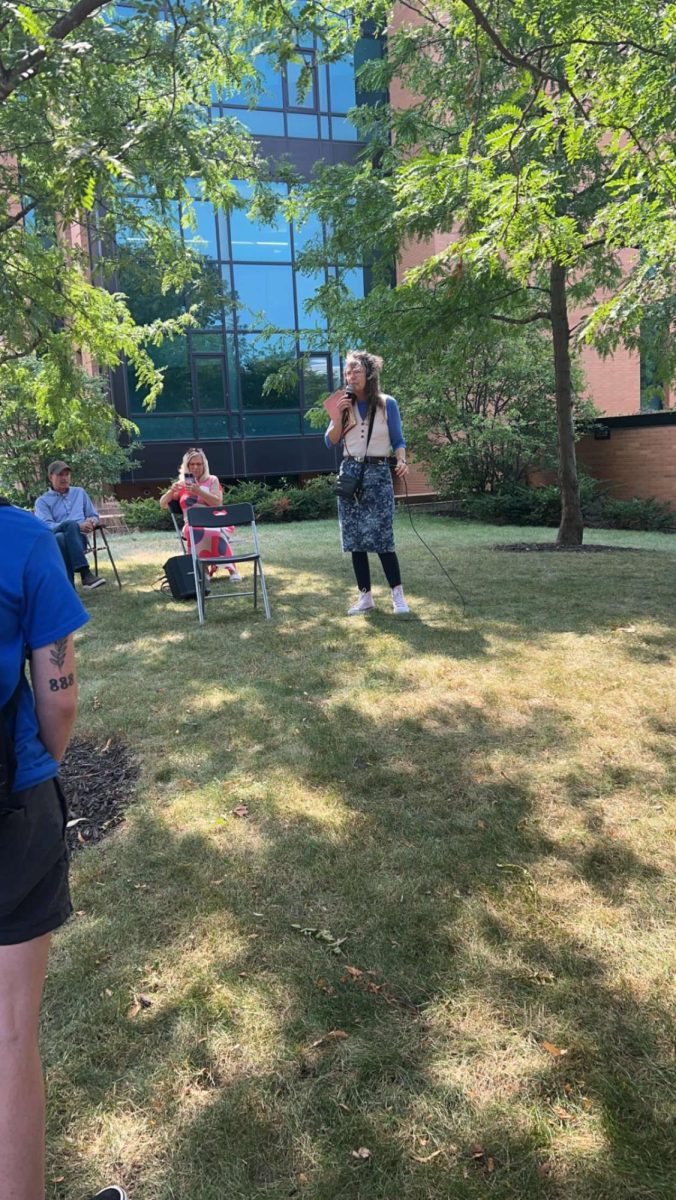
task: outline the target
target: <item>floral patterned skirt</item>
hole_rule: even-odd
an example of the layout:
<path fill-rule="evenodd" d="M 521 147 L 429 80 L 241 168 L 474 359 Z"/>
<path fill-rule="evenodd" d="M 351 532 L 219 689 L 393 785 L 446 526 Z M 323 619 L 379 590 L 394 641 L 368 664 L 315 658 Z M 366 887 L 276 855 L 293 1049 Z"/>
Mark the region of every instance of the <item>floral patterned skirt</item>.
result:
<path fill-rule="evenodd" d="M 361 501 L 338 499 L 338 512 L 343 552 L 360 551 L 378 553 L 394 552 L 393 518 L 394 514 L 394 495 L 390 467 L 385 463 L 365 464 Z M 353 459 L 343 458 L 340 469 L 340 475 L 358 475 L 362 465 Z"/>

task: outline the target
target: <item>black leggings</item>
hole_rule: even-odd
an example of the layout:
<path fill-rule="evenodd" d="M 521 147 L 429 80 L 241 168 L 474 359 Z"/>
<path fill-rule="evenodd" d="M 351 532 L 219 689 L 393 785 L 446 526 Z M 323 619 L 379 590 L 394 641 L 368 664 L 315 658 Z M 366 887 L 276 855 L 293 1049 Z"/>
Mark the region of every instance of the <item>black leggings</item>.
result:
<path fill-rule="evenodd" d="M 352 553 L 352 563 L 357 583 L 361 592 L 370 591 L 371 587 L 370 566 L 367 552 L 357 551 Z M 390 588 L 394 588 L 401 585 L 401 575 L 399 563 L 396 553 L 392 551 L 378 554 Z"/>

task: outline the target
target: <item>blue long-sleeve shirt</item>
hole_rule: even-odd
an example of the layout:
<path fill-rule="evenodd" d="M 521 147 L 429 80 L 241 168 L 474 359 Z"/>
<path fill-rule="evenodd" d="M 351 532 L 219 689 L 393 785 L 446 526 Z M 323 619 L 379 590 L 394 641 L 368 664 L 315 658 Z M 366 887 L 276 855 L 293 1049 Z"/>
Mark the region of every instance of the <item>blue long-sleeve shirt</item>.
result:
<path fill-rule="evenodd" d="M 71 486 L 64 494 L 51 489 L 36 500 L 34 513 L 52 531 L 64 521 L 74 521 L 80 524 L 90 518 L 98 519 L 99 515 L 93 505 L 86 491 L 82 487 Z"/>
<path fill-rule="evenodd" d="M 394 451 L 405 448 L 406 444 L 403 434 L 401 419 L 397 402 L 392 396 L 386 396 L 386 416 L 391 445 Z M 367 401 L 356 401 L 360 419 L 365 420 L 368 409 Z M 323 437 L 328 448 L 332 448 L 333 444 L 330 440 L 327 431 Z"/>

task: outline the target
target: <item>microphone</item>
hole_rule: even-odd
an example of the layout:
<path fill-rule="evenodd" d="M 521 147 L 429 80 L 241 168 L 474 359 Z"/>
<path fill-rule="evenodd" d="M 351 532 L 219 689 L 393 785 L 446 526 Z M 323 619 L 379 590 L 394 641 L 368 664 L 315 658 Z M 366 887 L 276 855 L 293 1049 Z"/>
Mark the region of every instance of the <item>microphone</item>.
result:
<path fill-rule="evenodd" d="M 345 390 L 345 395 L 351 400 L 356 400 L 356 393 L 351 386 L 346 386 L 344 390 Z"/>
<path fill-rule="evenodd" d="M 350 410 L 344 409 L 342 413 L 342 426 L 343 432 L 351 421 Z M 353 401 L 356 399 L 356 394 L 354 390 L 351 386 L 345 386 L 344 390 L 346 397 Z"/>

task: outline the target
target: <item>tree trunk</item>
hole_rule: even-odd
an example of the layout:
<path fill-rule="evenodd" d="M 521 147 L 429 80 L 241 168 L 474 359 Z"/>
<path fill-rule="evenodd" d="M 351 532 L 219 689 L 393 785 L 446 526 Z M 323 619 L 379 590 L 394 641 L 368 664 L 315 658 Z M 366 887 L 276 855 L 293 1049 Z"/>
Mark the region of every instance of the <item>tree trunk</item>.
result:
<path fill-rule="evenodd" d="M 555 386 L 559 456 L 558 476 L 561 499 L 561 520 L 557 536 L 557 542 L 564 545 L 581 545 L 583 538 L 583 521 L 580 499 L 576 460 L 571 381 L 570 336 L 566 297 L 566 268 L 554 262 L 550 269 L 550 289 L 555 371 Z"/>

